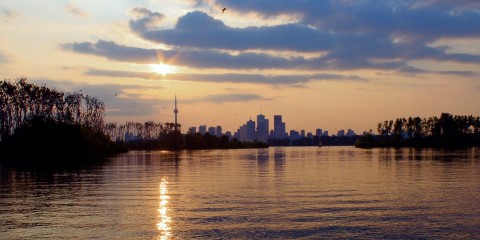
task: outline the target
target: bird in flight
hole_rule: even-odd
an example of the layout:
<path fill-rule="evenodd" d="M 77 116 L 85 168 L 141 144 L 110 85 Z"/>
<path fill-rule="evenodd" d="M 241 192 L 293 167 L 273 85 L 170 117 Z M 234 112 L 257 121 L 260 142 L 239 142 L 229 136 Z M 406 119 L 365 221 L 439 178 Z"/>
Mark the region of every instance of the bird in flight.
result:
<path fill-rule="evenodd" d="M 226 8 L 223 8 L 222 11 L 222 15 L 226 10 Z"/>

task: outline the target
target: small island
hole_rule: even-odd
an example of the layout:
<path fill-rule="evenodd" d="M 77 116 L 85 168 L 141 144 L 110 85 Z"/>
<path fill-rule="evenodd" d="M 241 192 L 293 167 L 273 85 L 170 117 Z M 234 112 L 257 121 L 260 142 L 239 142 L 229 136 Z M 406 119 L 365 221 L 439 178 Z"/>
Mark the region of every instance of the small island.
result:
<path fill-rule="evenodd" d="M 467 116 L 453 115 L 449 113 L 443 113 L 438 117 L 421 118 L 419 117 L 397 118 L 396 120 L 386 120 L 377 124 L 378 135 L 374 135 L 372 130 L 359 138 L 355 145 L 356 147 L 361 148 L 396 147 L 436 148 L 460 148 L 476 146 L 480 146 L 480 117 L 471 115 Z"/>

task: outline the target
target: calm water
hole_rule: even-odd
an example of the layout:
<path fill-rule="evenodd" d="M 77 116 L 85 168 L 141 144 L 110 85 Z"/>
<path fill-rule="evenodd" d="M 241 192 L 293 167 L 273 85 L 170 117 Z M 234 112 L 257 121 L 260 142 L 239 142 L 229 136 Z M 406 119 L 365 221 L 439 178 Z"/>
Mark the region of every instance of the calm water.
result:
<path fill-rule="evenodd" d="M 23 239 L 42 238 L 63 239 L 80 238 L 121 239 L 125 238 L 156 239 L 308 239 L 343 238 L 373 239 L 384 238 L 403 239 L 407 238 L 426 239 L 465 239 L 480 238 L 480 149 L 476 148 L 457 152 L 406 149 L 402 150 L 364 150 L 347 147 L 313 148 L 292 147 L 263 149 L 198 151 L 174 153 L 168 152 L 132 152 L 109 159 L 102 165 L 76 170 L 39 171 L 17 170 L 5 166 L 1 166 L 0 191 L 0 239 Z"/>

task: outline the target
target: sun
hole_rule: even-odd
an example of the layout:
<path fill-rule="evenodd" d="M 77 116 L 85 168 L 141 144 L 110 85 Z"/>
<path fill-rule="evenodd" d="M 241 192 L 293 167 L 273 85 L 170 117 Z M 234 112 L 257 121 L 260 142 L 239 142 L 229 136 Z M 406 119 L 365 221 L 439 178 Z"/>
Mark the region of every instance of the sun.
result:
<path fill-rule="evenodd" d="M 176 70 L 175 66 L 165 64 L 161 63 L 159 64 L 150 64 L 150 67 L 152 71 L 158 74 L 160 74 L 164 76 L 167 74 L 174 73 L 176 72 Z"/>

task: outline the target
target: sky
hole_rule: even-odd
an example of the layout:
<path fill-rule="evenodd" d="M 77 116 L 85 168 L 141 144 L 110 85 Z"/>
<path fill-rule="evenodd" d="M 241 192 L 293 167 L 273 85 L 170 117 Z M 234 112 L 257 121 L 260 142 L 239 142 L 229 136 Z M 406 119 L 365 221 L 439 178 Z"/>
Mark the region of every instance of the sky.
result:
<path fill-rule="evenodd" d="M 480 1 L 466 0 L 206 0 L 1 0 L 0 5 L 0 78 L 14 80 L 23 76 L 33 83 L 45 84 L 65 91 L 82 91 L 105 102 L 107 108 L 106 119 L 114 122 L 141 121 L 173 122 L 173 100 L 176 93 L 178 100 L 179 122 L 185 132 L 189 127 L 202 125 L 213 126 L 222 125 L 224 130 L 234 131 L 243 123 L 261 113 L 268 117 L 273 128 L 273 115 L 282 115 L 288 130 L 305 130 L 313 133 L 317 127 L 335 134 L 340 129 L 352 129 L 359 133 L 376 128 L 376 123 L 388 119 L 413 116 L 430 117 L 446 112 L 456 115 L 480 115 Z"/>

